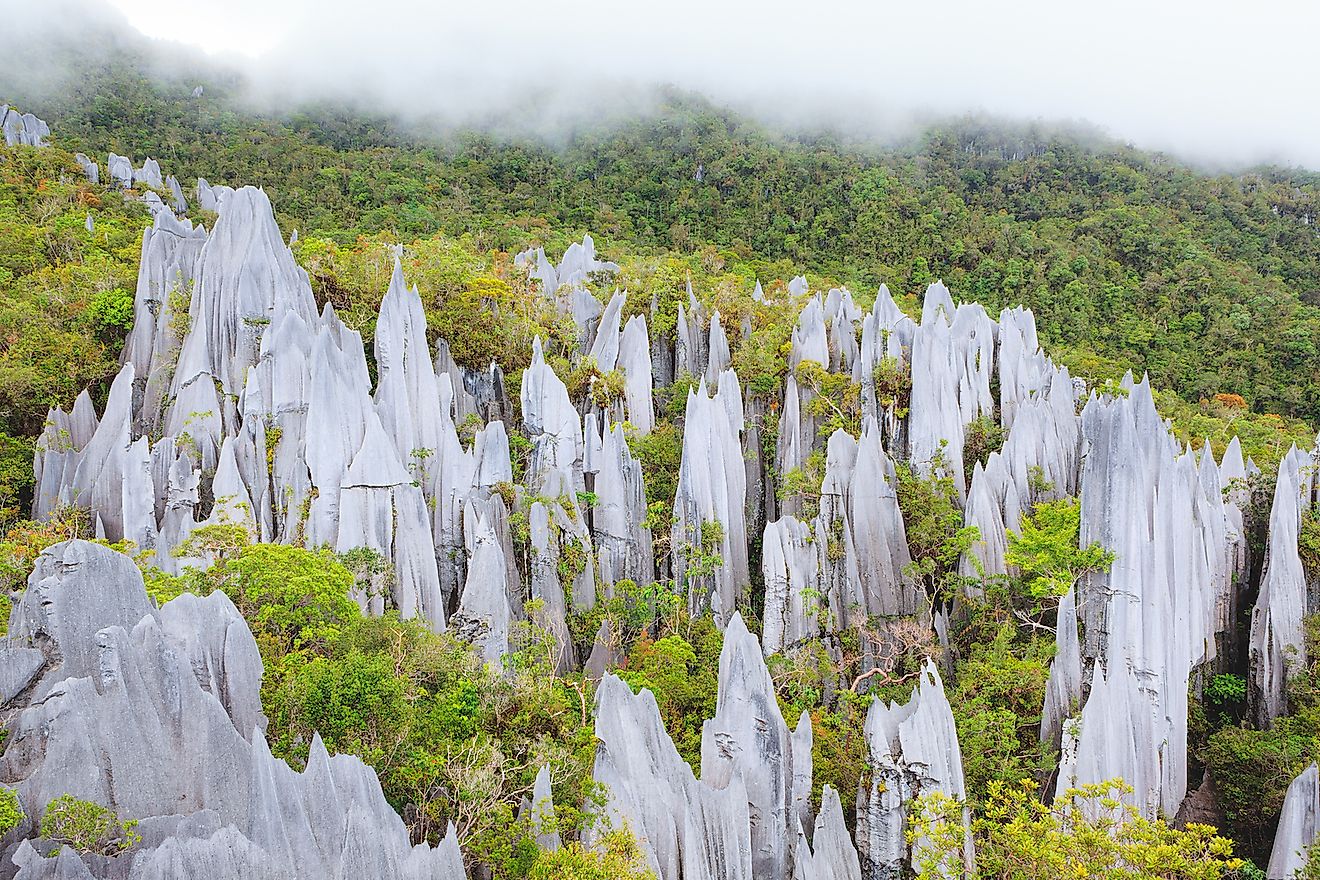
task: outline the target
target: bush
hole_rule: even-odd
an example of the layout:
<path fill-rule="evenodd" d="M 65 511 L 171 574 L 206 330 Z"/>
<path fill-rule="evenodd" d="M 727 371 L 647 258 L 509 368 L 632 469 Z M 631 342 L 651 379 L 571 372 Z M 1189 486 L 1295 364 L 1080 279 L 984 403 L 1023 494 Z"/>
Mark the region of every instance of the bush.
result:
<path fill-rule="evenodd" d="M 718 685 L 718 659 L 723 640 L 707 616 L 693 622 L 696 632 L 695 645 L 675 632 L 653 641 L 644 635 L 636 642 L 618 673 L 634 690 L 649 689 L 655 697 L 663 721 L 680 754 L 695 767 L 700 761 L 703 720 L 714 716 Z"/>
<path fill-rule="evenodd" d="M 1017 626 L 1005 621 L 989 642 L 972 645 L 969 658 L 959 663 L 949 694 L 962 750 L 967 789 L 975 799 L 985 794 L 992 782 L 1013 783 L 1053 768 L 1055 761 L 1050 747 L 1037 739 L 1048 674 L 1048 662 L 1053 646 L 1048 640 L 1039 637 L 1017 644 Z"/>
<path fill-rule="evenodd" d="M 257 544 L 245 548 L 223 567 L 222 587 L 251 626 L 265 659 L 301 649 L 322 649 L 333 643 L 342 628 L 360 616 L 360 610 L 349 597 L 354 577 L 330 552 L 313 552 L 297 547 L 269 544 Z"/>
<path fill-rule="evenodd" d="M 1228 828 L 1244 854 L 1260 862 L 1268 858 L 1287 787 L 1293 779 L 1317 754 L 1316 728 L 1304 719 L 1284 718 L 1276 721 L 1274 727 L 1265 731 L 1226 727 L 1211 734 L 1207 750 L 1206 764 L 1215 786 Z"/>
<path fill-rule="evenodd" d="M 1113 880 L 1219 880 L 1244 864 L 1233 856 L 1232 842 L 1216 834 L 1213 827 L 1191 823 L 1180 830 L 1160 820 L 1149 820 L 1121 799 L 1133 790 L 1120 779 L 1068 790 L 1047 806 L 1038 800 L 1036 783 L 1026 780 L 1016 783 L 990 782 L 984 814 L 971 821 L 978 876 L 1000 878 L 1061 878 L 1104 877 Z M 963 841 L 962 806 L 938 792 L 919 797 L 913 804 L 908 840 L 917 850 L 913 865 L 922 880 L 955 876 L 961 863 Z"/>
<path fill-rule="evenodd" d="M 1107 570 L 1114 560 L 1114 554 L 1095 541 L 1083 549 L 1079 547 L 1080 505 L 1074 497 L 1037 503 L 1031 513 L 1023 515 L 1017 531 L 1009 530 L 1006 561 L 1020 570 L 1022 590 L 1030 600 L 1037 602 L 1062 596 L 1085 574 L 1092 571 Z"/>
<path fill-rule="evenodd" d="M 1005 440 L 1006 432 L 991 416 L 981 415 L 966 426 L 963 458 L 966 478 L 970 486 L 973 463 L 979 462 L 984 466 L 991 453 L 999 451 L 1002 447 Z"/>
<path fill-rule="evenodd" d="M 47 806 L 41 822 L 41 836 L 54 843 L 66 844 L 78 851 L 105 856 L 115 856 L 130 849 L 142 840 L 136 830 L 137 820 L 119 821 L 112 811 L 95 803 L 78 799 L 66 794 L 50 802 Z"/>
<path fill-rule="evenodd" d="M 17 826 L 26 818 L 18 799 L 17 792 L 10 788 L 0 785 L 0 837 L 2 837 Z"/>
<path fill-rule="evenodd" d="M 596 848 L 588 849 L 578 843 L 572 843 L 556 851 L 542 853 L 527 875 L 530 880 L 654 880 L 655 876 L 649 869 L 635 837 L 628 829 L 612 831 L 604 835 Z"/>
<path fill-rule="evenodd" d="M 126 331 L 132 328 L 134 317 L 134 295 L 125 289 L 116 287 L 112 289 L 99 291 L 91 296 L 87 310 L 87 318 L 97 333 L 109 342 L 118 342 Z"/>

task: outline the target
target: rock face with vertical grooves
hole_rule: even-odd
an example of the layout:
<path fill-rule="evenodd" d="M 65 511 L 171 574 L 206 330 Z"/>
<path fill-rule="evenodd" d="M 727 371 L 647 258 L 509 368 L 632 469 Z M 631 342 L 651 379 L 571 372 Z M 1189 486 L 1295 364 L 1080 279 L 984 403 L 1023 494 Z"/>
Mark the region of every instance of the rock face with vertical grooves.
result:
<path fill-rule="evenodd" d="M 1082 413 L 1083 455 L 1081 467 L 1081 545 L 1096 541 L 1116 555 L 1112 569 L 1087 576 L 1076 593 L 1085 636 L 1081 652 L 1091 686 L 1083 706 L 1074 767 L 1062 767 L 1059 786 L 1100 782 L 1120 775 L 1134 786 L 1131 802 L 1148 815 L 1175 815 L 1186 792 L 1187 695 L 1193 668 L 1215 657 L 1218 613 L 1231 586 L 1232 546 L 1242 538 L 1229 532 L 1230 521 L 1217 478 L 1205 479 L 1199 467 L 1216 467 L 1212 458 L 1202 463 L 1191 450 L 1182 450 L 1155 409 L 1148 383 L 1133 383 L 1129 375 L 1124 381 L 1125 396 L 1090 398 Z"/>
<path fill-rule="evenodd" d="M 523 373 L 520 396 L 525 430 L 533 446 L 531 470 L 534 475 L 531 488 L 537 489 L 551 471 L 560 471 L 569 475 L 579 491 L 583 488 L 583 438 L 580 418 L 570 399 L 564 383 L 545 361 L 540 338 L 534 340 L 531 364 Z"/>
<path fill-rule="evenodd" d="M 1286 711 L 1286 678 L 1307 663 L 1302 617 L 1317 610 L 1309 605 L 1307 578 L 1299 553 L 1298 542 L 1303 511 L 1320 501 L 1320 481 L 1315 474 L 1320 460 L 1320 445 L 1315 451 L 1309 454 L 1293 447 L 1281 461 L 1269 521 L 1269 534 L 1259 595 L 1252 614 L 1250 648 L 1251 681 L 1250 696 L 1257 720 L 1265 725 Z"/>
<path fill-rule="evenodd" d="M 1268 880 L 1290 880 L 1307 865 L 1309 848 L 1320 833 L 1320 771 L 1314 762 L 1292 781 L 1287 790 L 1266 873 Z"/>
<path fill-rule="evenodd" d="M 808 525 L 790 515 L 766 526 L 762 544 L 762 572 L 765 585 L 765 609 L 763 617 L 762 644 L 766 656 L 780 652 L 790 646 L 815 636 L 819 633 L 819 604 L 808 591 L 818 591 L 817 549 L 812 545 L 812 531 Z"/>
<path fill-rule="evenodd" d="M 592 510 L 592 535 L 596 549 L 600 584 L 605 589 L 620 580 L 628 579 L 642 586 L 654 582 L 654 554 L 650 529 L 643 525 L 647 515 L 645 490 L 641 463 L 633 457 L 626 442 L 622 425 L 611 425 L 606 422 L 600 442 L 601 450 L 595 474 L 594 490 L 598 500 Z"/>
<path fill-rule="evenodd" d="M 742 398 L 736 375 L 731 370 L 721 374 L 718 389 L 712 397 L 704 382 L 688 393 L 682 456 L 675 502 L 672 540 L 675 556 L 675 570 L 682 584 L 693 578 L 688 588 L 689 605 L 694 614 L 712 607 L 717 624 L 722 628 L 734 611 L 739 591 L 749 582 L 746 530 L 746 478 L 740 437 L 743 427 Z M 720 557 L 711 575 L 690 575 L 687 564 L 704 543 L 715 545 L 711 549 Z"/>
<path fill-rule="evenodd" d="M 735 777 L 740 777 L 746 792 L 751 830 L 752 870 L 755 877 L 787 877 L 791 863 L 790 845 L 797 821 L 793 789 L 795 756 L 790 733 L 779 710 L 775 690 L 756 638 L 749 633 L 739 614 L 735 613 L 725 630 L 719 670 L 719 690 L 715 716 L 702 726 L 701 783 L 725 790 Z"/>
<path fill-rule="evenodd" d="M 0 770 L 15 782 L 27 816 L 39 816 L 45 803 L 65 792 L 106 805 L 123 817 L 141 819 L 144 840 L 123 867 L 132 878 L 168 878 L 185 874 L 214 877 L 344 878 L 372 876 L 458 880 L 466 875 L 453 833 L 440 847 L 410 846 L 405 826 L 385 800 L 374 772 L 351 755 L 329 756 L 318 736 L 313 742 L 306 770 L 299 774 L 271 755 L 263 737 L 258 695 L 262 668 L 256 645 L 243 619 L 222 592 L 203 598 L 187 594 L 154 610 L 133 562 L 103 546 L 75 540 L 53 546 L 41 555 L 24 599 L 14 610 L 10 636 L 0 642 L 0 649 L 36 643 L 43 645 L 42 700 L 31 700 L 13 722 Z M 20 877 L 102 877 L 100 861 L 95 874 L 68 848 L 47 860 L 25 840 L 11 853 Z"/>
<path fill-rule="evenodd" d="M 798 829 L 793 880 L 862 880 L 862 870 L 856 847 L 848 831 L 838 792 L 827 783 L 822 790 L 822 810 L 815 820 L 814 833 L 810 844 L 802 830 Z"/>
<path fill-rule="evenodd" d="M 920 840 L 909 847 L 905 837 L 907 807 L 913 799 L 935 790 L 961 802 L 966 799 L 962 760 L 953 716 L 936 667 L 928 661 L 921 675 L 920 684 L 907 704 L 872 702 L 864 726 L 869 749 L 870 778 L 863 777 L 858 803 L 857 838 L 863 869 L 867 877 L 895 880 L 903 875 L 909 852 L 921 848 Z M 970 827 L 965 834 L 964 859 L 969 869 L 973 860 Z M 969 821 L 964 809 L 964 825 Z"/>

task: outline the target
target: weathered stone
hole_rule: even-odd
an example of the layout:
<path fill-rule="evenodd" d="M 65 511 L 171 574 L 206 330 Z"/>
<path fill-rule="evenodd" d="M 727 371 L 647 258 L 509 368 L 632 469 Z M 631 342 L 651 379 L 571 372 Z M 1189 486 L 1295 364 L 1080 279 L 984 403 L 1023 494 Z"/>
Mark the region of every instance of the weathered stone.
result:
<path fill-rule="evenodd" d="M 1320 832 L 1320 772 L 1314 762 L 1292 781 L 1287 790 L 1266 873 L 1268 880 L 1289 880 L 1298 875 L 1307 864 L 1310 849 Z"/>

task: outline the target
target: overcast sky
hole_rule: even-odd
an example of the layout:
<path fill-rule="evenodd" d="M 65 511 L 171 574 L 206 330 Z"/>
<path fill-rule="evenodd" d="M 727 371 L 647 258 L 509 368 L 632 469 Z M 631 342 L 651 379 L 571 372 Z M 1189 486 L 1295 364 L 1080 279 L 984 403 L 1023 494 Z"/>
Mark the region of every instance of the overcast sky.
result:
<path fill-rule="evenodd" d="M 1022 0 L 1002 4 L 983 0 L 765 0 L 759 4 L 721 0 L 540 0 L 108 0 L 145 34 L 201 46 L 214 54 L 239 54 L 268 81 L 295 95 L 358 93 L 420 111 L 469 116 L 550 89 L 559 100 L 590 105 L 611 84 L 671 83 L 739 104 L 755 104 L 788 114 L 830 110 L 862 125 L 922 112 L 980 111 L 1053 120 L 1086 120 L 1141 146 L 1168 149 L 1191 158 L 1234 163 L 1271 160 L 1320 167 L 1320 4 L 1314 0 Z"/>

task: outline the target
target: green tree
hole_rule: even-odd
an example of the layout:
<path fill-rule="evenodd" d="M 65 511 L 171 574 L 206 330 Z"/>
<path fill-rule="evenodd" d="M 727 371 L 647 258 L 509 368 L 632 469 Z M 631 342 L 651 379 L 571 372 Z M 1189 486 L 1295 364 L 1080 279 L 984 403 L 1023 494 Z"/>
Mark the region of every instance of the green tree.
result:
<path fill-rule="evenodd" d="M 1009 530 L 1006 561 L 1020 571 L 1022 588 L 1027 597 L 1037 602 L 1062 596 L 1087 572 L 1107 570 L 1114 560 L 1114 554 L 1095 541 L 1085 547 L 1079 547 L 1080 505 L 1074 497 L 1037 503 L 1032 512 L 1023 515 L 1017 531 Z"/>
<path fill-rule="evenodd" d="M 141 842 L 141 835 L 136 832 L 137 820 L 120 821 L 112 811 L 98 804 L 78 799 L 67 793 L 49 802 L 41 820 L 41 836 L 55 843 L 66 844 L 79 851 L 105 856 L 116 855 L 130 849 Z"/>
<path fill-rule="evenodd" d="M 1104 877 L 1116 880 L 1217 880 L 1242 867 L 1242 861 L 1233 857 L 1232 843 L 1208 826 L 1191 823 L 1179 830 L 1160 820 L 1149 820 L 1122 799 L 1133 789 L 1117 780 L 1066 790 L 1049 805 L 1039 801 L 1035 782 L 990 782 L 983 814 L 972 820 L 978 876 L 1022 880 L 1061 880 L 1080 877 Z M 955 876 L 962 858 L 963 830 L 961 805 L 937 791 L 918 798 L 910 809 L 909 841 L 916 849 L 914 869 L 921 880 Z"/>

